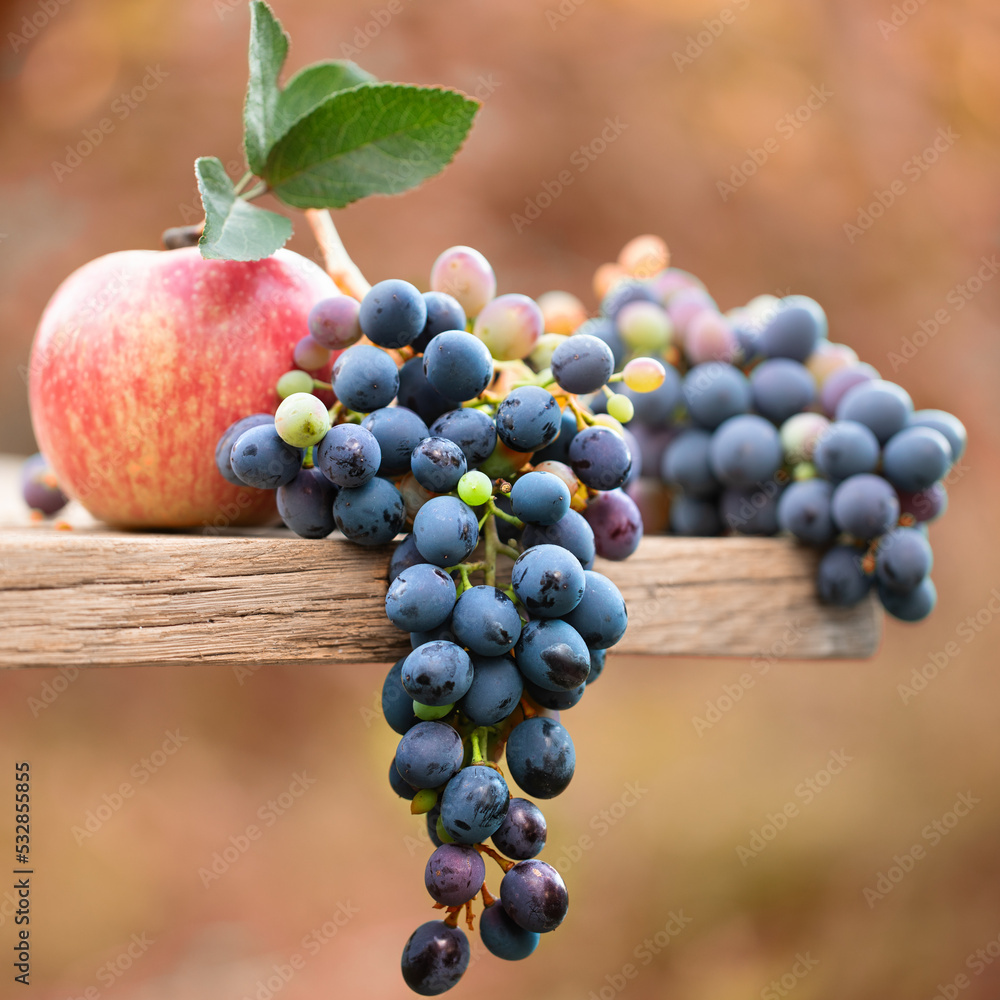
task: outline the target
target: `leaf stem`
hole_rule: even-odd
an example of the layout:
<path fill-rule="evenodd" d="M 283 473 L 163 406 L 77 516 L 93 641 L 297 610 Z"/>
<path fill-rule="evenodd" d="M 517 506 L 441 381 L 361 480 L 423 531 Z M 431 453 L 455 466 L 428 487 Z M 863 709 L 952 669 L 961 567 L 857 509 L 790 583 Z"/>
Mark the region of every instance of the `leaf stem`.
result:
<path fill-rule="evenodd" d="M 246 201 L 251 201 L 263 195 L 269 191 L 269 187 L 266 182 L 260 180 L 260 182 L 240 197 Z"/>
<path fill-rule="evenodd" d="M 370 290 L 371 286 L 349 255 L 337 230 L 330 212 L 326 209 L 305 209 L 305 215 L 322 254 L 325 268 L 342 292 L 359 300 Z"/>
<path fill-rule="evenodd" d="M 246 186 L 252 179 L 254 175 L 252 171 L 248 170 L 234 187 L 234 192 L 238 195 L 243 191 Z"/>

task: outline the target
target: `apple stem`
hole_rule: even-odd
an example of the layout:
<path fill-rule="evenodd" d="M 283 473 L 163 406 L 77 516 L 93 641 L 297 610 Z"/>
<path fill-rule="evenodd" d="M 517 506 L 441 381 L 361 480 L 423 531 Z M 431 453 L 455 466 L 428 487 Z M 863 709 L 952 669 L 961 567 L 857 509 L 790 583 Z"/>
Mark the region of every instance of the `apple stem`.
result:
<path fill-rule="evenodd" d="M 305 215 L 321 251 L 325 268 L 337 285 L 344 293 L 353 297 L 360 301 L 372 287 L 349 255 L 337 230 L 330 212 L 326 209 L 305 209 Z"/>

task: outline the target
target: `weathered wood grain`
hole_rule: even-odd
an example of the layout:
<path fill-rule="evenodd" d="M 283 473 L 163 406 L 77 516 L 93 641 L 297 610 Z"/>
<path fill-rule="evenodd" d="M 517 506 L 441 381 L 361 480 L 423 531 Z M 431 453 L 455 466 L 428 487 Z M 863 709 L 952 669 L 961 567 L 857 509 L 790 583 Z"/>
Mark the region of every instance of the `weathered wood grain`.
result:
<path fill-rule="evenodd" d="M 302 540 L 280 530 L 218 535 L 129 533 L 102 530 L 78 515 L 70 532 L 43 526 L 0 528 L 0 663 L 1 667 L 217 664 L 289 664 L 391 661 L 409 649 L 408 637 L 389 624 L 383 610 L 389 547 L 367 550 L 340 539 Z M 873 599 L 851 610 L 825 608 L 814 599 L 815 553 L 782 539 L 689 539 L 652 536 L 628 562 L 597 564 L 621 588 L 630 609 L 630 626 L 617 651 L 642 654 L 798 658 L 861 658 L 874 654 L 881 636 L 882 616 Z M 9 462 L 0 487 L 10 497 Z"/>

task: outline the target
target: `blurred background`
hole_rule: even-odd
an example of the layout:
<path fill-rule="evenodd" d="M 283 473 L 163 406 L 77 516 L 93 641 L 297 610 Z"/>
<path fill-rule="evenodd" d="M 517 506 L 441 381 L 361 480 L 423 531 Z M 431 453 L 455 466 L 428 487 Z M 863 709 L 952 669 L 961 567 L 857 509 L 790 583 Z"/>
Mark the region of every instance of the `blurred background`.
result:
<path fill-rule="evenodd" d="M 349 56 L 381 78 L 458 87 L 485 100 L 473 132 L 453 168 L 412 194 L 368 201 L 337 214 L 345 242 L 370 280 L 399 275 L 425 286 L 431 261 L 450 244 L 474 244 L 492 260 L 503 291 L 572 290 L 593 306 L 592 271 L 637 233 L 658 232 L 726 309 L 760 293 L 809 293 L 828 309 L 832 335 L 910 390 L 918 406 L 951 409 L 968 425 L 972 445 L 950 482 L 951 511 L 931 529 L 940 605 L 919 627 L 888 622 L 881 652 L 869 662 L 776 663 L 710 728 L 695 724 L 749 668 L 749 661 L 611 658 L 598 690 L 567 716 L 579 753 L 576 781 L 548 807 L 550 860 L 570 883 L 571 915 L 525 964 L 478 958 L 454 995 L 660 998 L 994 998 L 1000 995 L 1000 656 L 1000 548 L 995 511 L 1000 475 L 1000 311 L 1000 8 L 987 0 L 820 0 L 806 5 L 764 0 L 512 0 L 501 5 L 477 0 L 278 0 L 274 8 L 293 38 L 289 70 L 321 58 Z M 396 738 L 376 715 L 384 666 L 318 668 L 25 671 L 0 675 L 0 737 L 5 769 L 26 758 L 33 766 L 32 996 L 55 999 L 406 997 L 396 959 L 410 930 L 432 916 L 421 880 L 430 842 L 384 779 Z M 163 228 L 200 219 L 192 160 L 214 153 L 238 176 L 249 13 L 241 0 L 27 0 L 3 4 L 0 21 L 0 453 L 34 451 L 21 367 L 46 298 L 74 267 L 111 250 L 156 246 Z M 0 940 L 10 956 L 13 898 L 0 881 Z M 114 124 L 86 157 L 72 152 L 103 117 Z M 573 180 L 542 211 L 539 198 L 567 170 Z M 11 809 L 0 809 L 2 844 L 13 843 Z M 302 217 L 292 247 L 314 253 Z M 921 669 L 932 678 L 917 692 L 910 678 Z"/>

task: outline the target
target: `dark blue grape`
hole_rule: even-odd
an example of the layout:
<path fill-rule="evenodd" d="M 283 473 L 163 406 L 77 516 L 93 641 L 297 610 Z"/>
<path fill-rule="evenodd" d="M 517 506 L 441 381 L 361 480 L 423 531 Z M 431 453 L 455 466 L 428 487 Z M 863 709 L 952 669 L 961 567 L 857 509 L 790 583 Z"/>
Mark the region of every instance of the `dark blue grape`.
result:
<path fill-rule="evenodd" d="M 537 856 L 545 847 L 547 836 L 547 824 L 543 813 L 532 801 L 518 797 L 511 797 L 507 814 L 502 824 L 492 835 L 493 844 L 504 856 L 514 860 L 528 860 Z"/>
<path fill-rule="evenodd" d="M 719 508 L 720 517 L 725 527 L 740 534 L 756 536 L 767 536 L 776 534 L 778 530 L 777 509 L 781 493 L 780 487 L 773 483 L 768 483 L 766 488 L 748 491 L 734 490 L 726 490 L 720 495 Z"/>
<path fill-rule="evenodd" d="M 357 543 L 365 545 L 376 545 L 389 543 L 402 528 L 405 521 L 405 506 L 401 495 L 394 485 L 386 480 L 377 477 L 357 489 L 341 489 L 334 502 L 333 511 L 337 526 L 346 537 Z"/>
<path fill-rule="evenodd" d="M 521 630 L 521 619 L 515 605 L 506 594 L 493 586 L 479 585 L 465 590 L 458 599 L 453 612 L 451 625 L 458 642 L 474 652 L 487 657 L 499 657 L 513 649 Z"/>
<path fill-rule="evenodd" d="M 410 633 L 411 648 L 414 649 L 429 642 L 440 640 L 451 642 L 455 642 L 457 639 L 451 627 L 451 622 L 450 618 L 437 628 L 426 631 L 416 631 Z"/>
<path fill-rule="evenodd" d="M 403 570 L 390 584 L 385 599 L 386 616 L 397 627 L 405 631 L 427 631 L 437 628 L 448 619 L 456 600 L 456 589 L 454 581 L 443 569 L 428 563 L 421 563 Z"/>
<path fill-rule="evenodd" d="M 231 453 L 232 470 L 243 483 L 261 489 L 275 489 L 292 481 L 297 476 L 302 464 L 302 450 L 286 443 L 278 435 L 272 419 L 271 423 L 254 426 L 243 432 L 233 443 Z"/>
<path fill-rule="evenodd" d="M 722 528 L 718 502 L 715 498 L 704 499 L 684 494 L 678 494 L 671 498 L 669 520 L 671 532 L 677 535 L 689 537 L 713 537 L 721 534 Z"/>
<path fill-rule="evenodd" d="M 390 584 L 403 570 L 410 566 L 421 564 L 428 562 L 417 550 L 415 540 L 412 534 L 407 534 L 395 548 L 390 560 L 387 579 Z"/>
<path fill-rule="evenodd" d="M 413 711 L 413 699 L 402 686 L 401 670 L 405 657 L 397 660 L 387 674 L 383 684 L 381 696 L 381 706 L 384 717 L 391 728 L 401 736 L 420 721 Z"/>
<path fill-rule="evenodd" d="M 427 320 L 427 306 L 424 298 L 416 287 L 402 279 L 388 279 L 377 283 L 367 292 L 361 302 L 358 318 L 363 334 L 380 347 L 397 349 L 411 344 L 422 332 Z"/>
<path fill-rule="evenodd" d="M 427 706 L 438 707 L 455 703 L 468 691 L 473 679 L 473 665 L 466 651 L 456 644 L 445 640 L 437 640 L 420 645 L 405 658 L 402 668 L 401 678 L 403 686 L 415 701 Z"/>
<path fill-rule="evenodd" d="M 620 487 L 626 482 L 632 463 L 632 456 L 624 439 L 608 427 L 594 426 L 580 431 L 572 440 L 569 451 L 570 464 L 578 477 L 584 484 L 596 490 L 609 491 Z"/>
<path fill-rule="evenodd" d="M 454 330 L 465 330 L 467 323 L 466 313 L 459 302 L 452 295 L 439 291 L 430 291 L 423 294 L 427 315 L 426 322 L 422 332 L 411 345 L 415 352 L 423 352 L 431 339 L 439 333 Z"/>
<path fill-rule="evenodd" d="M 332 382 L 337 399 L 349 409 L 366 413 L 389 405 L 396 395 L 399 385 L 399 376 L 396 364 L 386 352 L 372 345 L 356 344 L 341 353 L 336 359 L 332 372 Z"/>
<path fill-rule="evenodd" d="M 575 331 L 576 335 L 591 335 L 601 340 L 611 349 L 616 370 L 622 366 L 628 355 L 628 348 L 621 336 L 613 320 L 604 317 L 588 319 Z"/>
<path fill-rule="evenodd" d="M 528 957 L 534 952 L 540 939 L 540 934 L 525 929 L 517 925 L 507 914 L 501 903 L 495 903 L 483 910 L 480 920 L 480 933 L 483 944 L 494 956 L 507 961 L 517 961 Z"/>
<path fill-rule="evenodd" d="M 360 425 L 346 423 L 336 425 L 329 430 L 315 450 L 315 463 L 330 481 L 341 487 L 356 488 L 363 486 L 375 477 L 382 461 L 382 452 L 378 441 L 370 431 Z"/>
<path fill-rule="evenodd" d="M 642 453 L 636 437 L 628 427 L 622 426 L 621 436 L 625 443 L 630 459 L 630 466 L 624 483 L 621 484 L 623 488 L 627 488 L 642 477 Z"/>
<path fill-rule="evenodd" d="M 301 537 L 319 539 L 327 536 L 336 528 L 332 508 L 339 488 L 329 481 L 321 471 L 315 468 L 307 469 L 302 468 L 292 482 L 278 487 L 276 496 L 278 512 L 286 526 Z"/>
<path fill-rule="evenodd" d="M 421 507 L 414 518 L 413 531 L 418 550 L 429 562 L 445 567 L 457 565 L 473 552 L 478 542 L 478 524 L 474 512 L 458 498 L 449 496 L 433 497 Z"/>
<path fill-rule="evenodd" d="M 425 349 L 423 357 L 424 372 L 430 384 L 440 392 L 460 402 L 473 399 L 486 389 L 492 379 L 494 370 L 492 356 L 484 343 L 472 334 L 457 330 L 442 332 L 433 337 Z"/>
<path fill-rule="evenodd" d="M 473 654 L 472 659 L 474 670 L 473 683 L 459 703 L 459 708 L 475 726 L 492 726 L 507 718 L 519 704 L 523 689 L 523 679 L 513 660 L 506 656 L 489 657 Z"/>
<path fill-rule="evenodd" d="M 570 509 L 559 521 L 552 525 L 543 526 L 530 524 L 526 525 L 522 534 L 522 542 L 525 549 L 544 544 L 550 544 L 562 547 L 572 553 L 586 570 L 592 567 L 595 556 L 595 547 L 594 532 L 587 520 L 580 514 Z"/>
<path fill-rule="evenodd" d="M 876 557 L 876 576 L 881 589 L 902 593 L 907 593 L 917 588 L 932 569 L 933 561 L 931 546 L 921 530 L 909 527 L 899 527 L 889 532 L 880 539 Z"/>
<path fill-rule="evenodd" d="M 473 847 L 460 844 L 443 844 L 432 853 L 425 867 L 424 885 L 434 900 L 447 906 L 460 905 L 476 897 L 485 881 L 486 871 L 482 856 Z"/>
<path fill-rule="evenodd" d="M 564 882 L 556 869 L 544 862 L 534 860 L 520 861 L 505 874 L 500 886 L 500 898 L 505 911 L 516 924 L 527 930 L 539 933 L 551 932 L 565 919 L 568 908 L 568 893 Z"/>
<path fill-rule="evenodd" d="M 641 393 L 624 386 L 620 391 L 633 402 L 634 412 L 633 423 L 637 422 L 653 428 L 660 428 L 673 422 L 677 410 L 681 403 L 682 397 L 680 376 L 676 369 L 670 365 L 665 365 L 665 380 L 659 388 L 651 392 Z"/>
<path fill-rule="evenodd" d="M 814 450 L 814 463 L 817 469 L 824 477 L 837 482 L 856 474 L 873 472 L 878 464 L 880 452 L 878 440 L 873 432 L 865 425 L 852 420 L 836 420 L 821 436 Z"/>
<path fill-rule="evenodd" d="M 531 615 L 544 618 L 559 618 L 569 613 L 582 599 L 586 582 L 585 573 L 579 561 L 571 552 L 558 546 L 545 544 L 526 549 L 515 562 L 511 574 L 512 586 L 519 599 Z"/>
<path fill-rule="evenodd" d="M 491 456 L 497 443 L 497 433 L 493 420 L 483 411 L 473 408 L 463 408 L 452 410 L 443 414 L 434 421 L 430 428 L 431 434 L 448 439 L 459 445 L 465 455 L 469 469 L 474 469 Z"/>
<path fill-rule="evenodd" d="M 700 498 L 712 497 L 720 491 L 721 485 L 712 472 L 710 458 L 711 432 L 698 428 L 691 428 L 683 431 L 668 445 L 663 455 L 660 470 L 661 479 L 668 485 L 678 488 L 691 497 Z"/>
<path fill-rule="evenodd" d="M 820 561 L 817 578 L 817 586 L 819 598 L 823 603 L 845 607 L 851 607 L 857 604 L 867 596 L 871 588 L 872 580 L 864 571 L 862 564 L 863 552 L 855 547 L 841 545 L 830 549 Z"/>
<path fill-rule="evenodd" d="M 426 827 L 429 838 L 436 848 L 444 843 L 439 836 L 437 830 L 437 824 L 440 814 L 440 806 L 436 805 L 425 814 Z"/>
<path fill-rule="evenodd" d="M 761 416 L 745 414 L 732 417 L 719 426 L 713 435 L 709 450 L 710 463 L 714 475 L 724 485 L 732 489 L 745 489 L 770 479 L 781 466 L 783 457 L 782 447 L 776 428 Z"/>
<path fill-rule="evenodd" d="M 933 428 L 943 434 L 948 441 L 951 449 L 951 461 L 954 462 L 963 456 L 967 443 L 967 434 L 966 429 L 960 420 L 952 414 L 945 411 L 934 409 L 924 409 L 913 412 L 908 422 L 909 427 L 921 426 Z"/>
<path fill-rule="evenodd" d="M 943 477 L 952 463 L 951 445 L 948 440 L 940 431 L 928 426 L 915 426 L 905 428 L 893 436 L 885 445 L 882 458 L 882 473 L 898 490 L 912 493 L 927 489 Z"/>
<path fill-rule="evenodd" d="M 793 305 L 780 308 L 768 321 L 760 332 L 757 342 L 759 352 L 769 358 L 788 358 L 801 362 L 806 360 L 815 348 L 820 338 L 821 332 L 817 314 L 814 310 L 800 306 Z"/>
<path fill-rule="evenodd" d="M 555 380 L 566 392 L 580 394 L 595 392 L 606 384 L 614 370 L 615 360 L 611 348 L 600 338 L 584 333 L 578 333 L 563 340 L 555 349 L 551 358 L 550 367 Z"/>
<path fill-rule="evenodd" d="M 613 561 L 624 560 L 636 550 L 643 534 L 643 525 L 641 516 L 635 502 L 620 489 L 600 494 L 590 501 L 584 515 L 593 530 L 597 555 Z"/>
<path fill-rule="evenodd" d="M 750 376 L 754 408 L 765 417 L 777 424 L 781 424 L 790 417 L 806 409 L 816 396 L 816 385 L 814 377 L 802 363 L 784 357 L 776 357 L 764 361 L 755 368 Z"/>
<path fill-rule="evenodd" d="M 265 413 L 256 413 L 236 421 L 228 427 L 219 439 L 215 451 L 215 464 L 220 474 L 231 484 L 239 486 L 245 485 L 233 470 L 231 462 L 232 447 L 237 438 L 245 431 L 255 427 L 269 424 L 274 426 L 274 415 Z M 54 511 L 46 511 L 46 513 L 54 513 Z M 36 504 L 29 503 L 33 508 Z"/>
<path fill-rule="evenodd" d="M 464 754 L 461 736 L 451 726 L 435 721 L 424 721 L 413 726 L 401 737 L 395 755 L 397 769 L 406 782 L 417 788 L 438 788 L 459 772 Z"/>
<path fill-rule="evenodd" d="M 466 457 L 459 446 L 454 442 L 446 438 L 434 436 L 425 438 L 414 448 L 410 457 L 410 467 L 418 483 L 426 489 L 436 493 L 447 493 L 456 489 L 458 482 L 468 469 Z"/>
<path fill-rule="evenodd" d="M 590 651 L 580 634 L 566 622 L 556 619 L 537 619 L 526 623 L 514 651 L 518 667 L 524 676 L 533 683 L 550 690 L 572 690 L 586 681 L 590 668 Z"/>
<path fill-rule="evenodd" d="M 423 357 L 416 356 L 406 361 L 399 370 L 399 387 L 397 393 L 398 404 L 414 411 L 428 424 L 455 407 L 455 401 L 446 397 L 440 393 L 428 382 L 423 370 Z"/>
<path fill-rule="evenodd" d="M 895 491 L 884 478 L 871 474 L 859 474 L 850 477 L 838 485 L 832 497 L 832 513 L 835 524 L 843 531 L 860 539 L 868 540 L 884 533 L 895 524 L 899 516 L 899 502 Z"/>
<path fill-rule="evenodd" d="M 912 400 L 906 391 L 894 383 L 882 380 L 871 380 L 855 385 L 844 394 L 836 408 L 836 420 L 854 420 L 870 428 L 882 445 L 905 427 L 913 412 Z"/>
<path fill-rule="evenodd" d="M 564 616 L 564 620 L 578 632 L 589 648 L 609 648 L 621 639 L 627 627 L 628 617 L 624 599 L 616 585 L 604 575 L 588 569 L 585 573 L 586 583 L 583 598 L 571 612 Z"/>
<path fill-rule="evenodd" d="M 780 530 L 789 532 L 801 541 L 814 546 L 824 545 L 832 541 L 836 533 L 831 513 L 832 484 L 820 479 L 812 479 L 792 483 L 783 493 L 778 503 L 777 516 Z"/>
<path fill-rule="evenodd" d="M 682 385 L 682 396 L 692 419 L 700 426 L 712 430 L 729 418 L 746 412 L 750 409 L 752 397 L 749 380 L 739 370 L 730 365 L 719 362 L 709 362 L 693 366 L 684 378 Z"/>
<path fill-rule="evenodd" d="M 583 682 L 575 688 L 567 690 L 552 691 L 526 680 L 524 684 L 524 690 L 537 704 L 544 708 L 554 711 L 564 711 L 576 705 L 582 697 L 587 687 L 587 682 Z"/>
<path fill-rule="evenodd" d="M 535 452 L 533 461 L 536 465 L 545 461 L 556 461 L 568 464 L 569 447 L 572 440 L 578 432 L 576 416 L 568 406 L 562 413 L 560 422 L 558 435 L 555 440 L 543 448 Z"/>
<path fill-rule="evenodd" d="M 511 506 L 515 516 L 527 523 L 548 526 L 553 525 L 568 513 L 570 508 L 570 492 L 563 480 L 551 473 L 543 471 L 534 471 L 521 476 L 514 482 L 510 495 Z"/>
<path fill-rule="evenodd" d="M 422 924 L 411 936 L 404 947 L 401 960 L 401 967 L 404 980 L 411 990 L 423 996 L 436 996 L 449 990 L 458 983 L 469 964 L 470 950 L 467 937 L 461 929 L 449 926 L 443 921 L 435 920 Z"/>
<path fill-rule="evenodd" d="M 411 802 L 418 789 L 408 784 L 401 776 L 396 766 L 396 760 L 394 756 L 390 763 L 388 775 L 390 786 L 397 796 Z"/>
<path fill-rule="evenodd" d="M 504 444 L 518 452 L 533 452 L 546 446 L 555 440 L 560 430 L 562 414 L 553 395 L 541 387 L 528 385 L 512 390 L 498 407 L 495 420 L 497 435 Z"/>
<path fill-rule="evenodd" d="M 878 596 L 883 606 L 888 613 L 899 620 L 907 622 L 915 622 L 923 620 L 933 611 L 937 601 L 937 591 L 932 581 L 928 576 L 914 590 L 904 593 L 899 593 L 879 585 Z"/>
<path fill-rule="evenodd" d="M 591 667 L 586 682 L 589 685 L 598 679 L 603 672 L 606 662 L 606 650 L 591 650 Z"/>
<path fill-rule="evenodd" d="M 398 476 L 410 470 L 410 457 L 415 447 L 429 435 L 427 425 L 416 413 L 402 406 L 392 406 L 373 411 L 363 419 L 361 426 L 372 434 L 378 442 L 381 453 L 380 475 L 391 478 Z"/>
<path fill-rule="evenodd" d="M 500 773 L 492 767 L 483 764 L 468 766 L 449 780 L 441 797 L 441 822 L 447 833 L 458 843 L 469 844 L 481 843 L 490 837 L 501 824 L 506 814 L 510 797 L 506 782 Z"/>
<path fill-rule="evenodd" d="M 639 301 L 658 302 L 656 295 L 647 285 L 631 280 L 625 280 L 615 284 L 603 299 L 600 306 L 601 315 L 614 321 L 622 308 L 632 302 Z"/>

